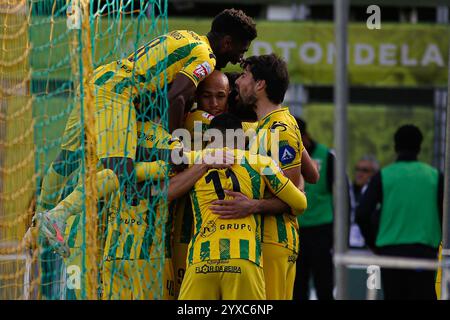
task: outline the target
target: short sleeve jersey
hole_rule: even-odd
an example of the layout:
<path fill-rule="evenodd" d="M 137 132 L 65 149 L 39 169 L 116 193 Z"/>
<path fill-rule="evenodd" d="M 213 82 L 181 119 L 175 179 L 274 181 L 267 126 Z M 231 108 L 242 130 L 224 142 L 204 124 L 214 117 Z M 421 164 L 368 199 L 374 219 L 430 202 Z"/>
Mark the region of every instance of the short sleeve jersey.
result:
<path fill-rule="evenodd" d="M 138 206 L 128 208 L 124 206 L 124 200 L 120 201 L 120 195 L 118 192 L 112 199 L 110 204 L 108 220 L 108 229 L 104 253 L 105 260 L 115 260 L 120 259 L 127 260 L 142 259 L 167 258 L 171 257 L 170 235 L 172 230 L 173 220 L 168 210 L 168 205 L 164 200 L 164 195 L 161 196 L 161 200 L 157 202 L 150 199 L 141 200 Z M 153 161 L 159 158 L 152 158 L 159 152 L 165 152 L 175 147 L 182 148 L 181 142 L 172 138 L 170 134 L 159 124 L 151 121 L 138 123 L 138 127 L 139 147 L 148 150 L 151 157 L 148 159 L 141 159 L 137 158 L 137 161 Z M 154 184 L 146 180 L 145 187 L 150 187 Z M 162 187 L 157 182 L 156 187 Z"/>
<path fill-rule="evenodd" d="M 212 202 L 219 199 L 228 199 L 229 197 L 225 195 L 224 190 L 233 190 L 242 193 L 250 198 L 259 199 L 263 198 L 266 186 L 275 194 L 281 191 L 289 181 L 275 162 L 268 157 L 257 155 L 252 155 L 247 151 L 235 150 L 237 163 L 228 169 L 211 169 L 201 178 L 197 181 L 190 193 L 194 218 L 194 233 L 189 245 L 187 263 L 189 265 L 209 260 L 240 259 L 246 259 L 262 267 L 261 250 L 260 215 L 250 215 L 246 218 L 225 220 L 220 218 L 210 210 Z"/>
<path fill-rule="evenodd" d="M 153 92 L 163 89 L 166 84 L 169 86 L 179 72 L 185 75 L 196 85 L 214 71 L 216 59 L 206 36 L 201 36 L 192 31 L 186 30 L 176 30 L 156 38 L 141 47 L 126 58 L 98 67 L 94 72 L 93 82 L 102 94 L 117 94 L 126 97 L 136 97 L 145 92 Z"/>
<path fill-rule="evenodd" d="M 189 131 L 191 138 L 191 150 L 196 150 L 203 149 L 205 141 L 197 147 L 199 148 L 194 148 L 194 134 L 195 130 L 201 129 L 202 136 L 205 132 L 205 131 L 209 129 L 210 124 L 214 116 L 207 112 L 199 109 L 195 109 L 188 114 L 186 118 L 184 127 Z M 198 125 L 198 127 L 195 126 Z"/>
<path fill-rule="evenodd" d="M 259 146 L 259 152 L 265 153 L 275 159 L 282 170 L 300 167 L 301 163 L 301 155 L 304 149 L 299 128 L 295 119 L 290 113 L 287 107 L 272 111 L 260 120 L 256 129 L 258 145 L 253 144 L 249 150 L 254 151 L 256 146 Z M 296 217 L 288 213 L 281 215 L 262 215 L 262 242 L 282 246 L 298 253 L 299 236 L 298 238 L 298 223 Z M 278 148 L 278 155 L 273 155 L 274 152 L 273 147 Z M 278 141 L 274 140 L 278 135 Z"/>

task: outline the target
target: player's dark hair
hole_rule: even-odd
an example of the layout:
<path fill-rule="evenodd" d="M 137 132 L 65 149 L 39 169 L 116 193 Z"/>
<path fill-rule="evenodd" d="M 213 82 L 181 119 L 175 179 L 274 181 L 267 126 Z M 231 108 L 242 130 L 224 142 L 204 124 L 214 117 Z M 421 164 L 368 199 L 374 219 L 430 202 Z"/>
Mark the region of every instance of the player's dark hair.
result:
<path fill-rule="evenodd" d="M 400 127 L 396 132 L 394 136 L 395 148 L 396 152 L 411 152 L 416 154 L 420 152 L 421 144 L 423 139 L 423 135 L 418 127 L 414 125 L 409 124 Z"/>
<path fill-rule="evenodd" d="M 257 36 L 256 25 L 252 18 L 247 16 L 243 11 L 232 8 L 233 9 L 226 9 L 224 10 L 216 16 L 213 19 L 210 32 L 218 36 L 229 35 L 242 41 L 250 41 L 254 40 Z"/>
<path fill-rule="evenodd" d="M 229 81 L 230 91 L 227 102 L 228 104 L 228 113 L 232 114 L 239 118 L 241 121 L 252 122 L 257 121 L 257 117 L 256 113 L 252 108 L 240 105 L 238 102 L 237 97 L 238 93 L 236 85 L 236 80 L 240 77 L 241 73 L 237 72 L 225 72 L 224 74 L 226 75 Z"/>
<path fill-rule="evenodd" d="M 298 117 L 295 118 L 299 128 L 301 134 L 303 135 L 307 134 L 307 124 L 302 118 Z"/>
<path fill-rule="evenodd" d="M 232 129 L 236 130 L 238 129 L 242 129 L 242 124 L 240 119 L 234 115 L 229 113 L 223 113 L 213 118 L 210 124 L 209 128 L 212 129 L 217 129 L 225 133 L 227 128 L 228 129 Z"/>
<path fill-rule="evenodd" d="M 228 79 L 230 86 L 231 90 L 232 89 L 236 88 L 236 84 L 235 86 L 236 81 L 241 75 L 243 73 L 239 72 L 224 72 L 225 75 Z"/>
<path fill-rule="evenodd" d="M 289 85 L 289 77 L 286 62 L 274 54 L 270 54 L 268 55 L 252 56 L 244 60 L 241 65 L 244 69 L 248 67 L 255 81 L 260 80 L 264 80 L 266 83 L 266 91 L 268 99 L 275 104 L 280 104 L 284 99 L 284 97 Z"/>

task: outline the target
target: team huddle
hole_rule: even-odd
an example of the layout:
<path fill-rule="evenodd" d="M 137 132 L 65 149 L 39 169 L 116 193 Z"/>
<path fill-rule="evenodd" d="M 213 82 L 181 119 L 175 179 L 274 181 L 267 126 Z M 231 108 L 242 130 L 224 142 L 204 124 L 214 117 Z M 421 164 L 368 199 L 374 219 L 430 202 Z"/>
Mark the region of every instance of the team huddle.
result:
<path fill-rule="evenodd" d="M 99 202 L 99 219 L 105 218 L 100 295 L 101 299 L 228 299 L 232 300 L 292 299 L 299 242 L 297 216 L 305 211 L 307 203 L 302 184 L 318 182 L 318 172 L 302 143 L 298 122 L 282 104 L 289 82 L 286 63 L 274 54 L 242 58 L 257 35 L 255 23 L 240 10 L 228 9 L 215 16 L 209 33 L 205 37 L 188 30 L 176 30 L 153 39 L 126 58 L 98 67 L 89 83 L 94 99 L 95 128 L 97 167 L 95 181 Z M 84 196 L 82 183 L 77 184 L 67 196 L 63 196 L 64 187 L 80 174 L 83 144 L 82 101 L 78 102 L 70 114 L 62 139 L 61 150 L 44 177 L 33 222 L 38 232 L 55 251 L 65 258 L 66 264 L 81 264 L 83 240 L 81 233 Z M 238 73 L 223 73 L 219 71 L 229 63 L 241 65 L 242 71 Z M 165 87 L 168 91 L 168 127 L 164 126 L 164 92 Z"/>

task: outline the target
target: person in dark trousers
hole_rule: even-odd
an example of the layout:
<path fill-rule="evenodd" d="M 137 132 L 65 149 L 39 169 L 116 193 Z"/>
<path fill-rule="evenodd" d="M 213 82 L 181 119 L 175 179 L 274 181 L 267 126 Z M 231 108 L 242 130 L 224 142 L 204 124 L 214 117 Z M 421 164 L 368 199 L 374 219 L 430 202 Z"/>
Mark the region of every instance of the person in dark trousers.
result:
<path fill-rule="evenodd" d="M 310 291 L 309 283 L 312 277 L 318 300 L 333 300 L 333 289 L 334 285 L 333 276 L 333 270 L 334 270 L 332 257 L 333 241 L 333 191 L 334 169 L 334 156 L 327 147 L 313 140 L 310 136 L 307 130 L 307 126 L 304 120 L 297 118 L 297 122 L 301 132 L 303 144 L 318 168 L 320 176 L 319 181 L 315 184 L 311 184 L 305 183 L 305 192 L 307 197 L 308 207 L 303 215 L 298 217 L 299 227 L 299 237 L 300 244 L 294 289 L 294 300 L 308 300 Z"/>
<path fill-rule="evenodd" d="M 436 259 L 441 238 L 443 187 L 443 176 L 437 170 L 426 164 L 418 161 L 418 156 L 423 138 L 422 133 L 415 125 L 404 125 L 397 130 L 394 137 L 397 160 L 383 169 L 373 177 L 356 210 L 356 220 L 368 244 L 376 254 L 390 256 L 432 259 Z M 381 277 L 385 300 L 400 300 L 419 299 L 436 300 L 435 283 L 435 271 L 422 269 L 399 269 L 381 268 Z"/>
<path fill-rule="evenodd" d="M 362 249 L 366 248 L 362 234 L 355 220 L 355 213 L 357 205 L 358 205 L 362 195 L 366 189 L 370 180 L 379 170 L 379 164 L 374 155 L 363 155 L 357 163 L 355 167 L 354 180 L 350 185 L 349 191 L 351 211 L 349 229 L 349 247 L 353 249 Z"/>

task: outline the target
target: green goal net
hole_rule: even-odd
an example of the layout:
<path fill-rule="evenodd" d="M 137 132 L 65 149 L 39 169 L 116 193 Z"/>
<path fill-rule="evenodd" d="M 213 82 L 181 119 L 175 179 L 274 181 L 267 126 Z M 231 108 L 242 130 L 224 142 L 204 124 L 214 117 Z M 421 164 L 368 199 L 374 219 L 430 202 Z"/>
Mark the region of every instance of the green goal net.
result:
<path fill-rule="evenodd" d="M 98 85 L 124 70 L 123 60 L 131 61 L 149 42 L 168 32 L 167 13 L 167 0 L 32 0 L 16 1 L 8 0 L 0 5 L 0 36 L 3 48 L 0 54 L 0 80 L 1 84 L 0 124 L 0 299 L 169 299 L 173 284 L 168 280 L 170 251 L 167 244 L 171 227 L 168 211 L 166 165 L 169 154 L 165 148 L 168 144 L 167 85 L 162 85 L 153 91 L 148 91 L 130 63 L 121 77 L 122 91 L 98 90 Z M 114 174 L 123 163 L 119 162 L 108 167 L 99 159 L 117 157 L 117 146 L 129 152 L 123 156 L 133 158 L 136 169 L 143 163 L 162 163 L 154 173 L 138 181 L 135 170 L 126 170 L 121 180 Z M 69 250 L 63 254 L 44 236 L 41 227 L 43 218 L 57 216 L 50 224 L 56 223 Z M 159 49 L 145 53 L 159 61 L 147 75 L 146 81 L 159 78 L 165 84 L 166 56 L 163 43 Z M 132 95 L 123 93 L 133 87 Z M 36 223 L 31 233 L 26 231 Z"/>

